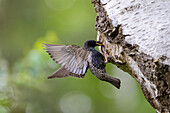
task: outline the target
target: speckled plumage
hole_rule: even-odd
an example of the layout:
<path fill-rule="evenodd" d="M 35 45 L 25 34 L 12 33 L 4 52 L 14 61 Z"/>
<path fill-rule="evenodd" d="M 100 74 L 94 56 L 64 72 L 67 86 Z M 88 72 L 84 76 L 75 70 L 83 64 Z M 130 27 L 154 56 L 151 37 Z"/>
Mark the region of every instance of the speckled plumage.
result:
<path fill-rule="evenodd" d="M 119 89 L 120 87 L 120 80 L 116 78 L 112 77 L 108 75 L 107 74 L 105 68 L 105 63 L 103 55 L 96 50 L 94 48 L 92 51 L 92 57 L 90 57 L 89 62 L 89 67 L 91 71 L 93 74 L 94 75 L 99 79 L 103 81 L 109 82 L 110 83 Z"/>
<path fill-rule="evenodd" d="M 50 76 L 47 78 L 53 78 L 57 77 L 58 78 L 71 76 L 81 78 L 83 78 L 89 67 L 91 71 L 98 79 L 99 79 L 110 83 L 115 86 L 115 87 L 120 88 L 120 80 L 116 78 L 110 76 L 106 74 L 105 65 L 104 56 L 93 47 L 101 45 L 103 45 L 93 40 L 89 40 L 87 41 L 86 41 L 83 48 L 79 46 L 73 45 L 58 45 L 44 44 L 48 53 L 49 53 L 55 62 L 60 64 L 62 67 Z"/>

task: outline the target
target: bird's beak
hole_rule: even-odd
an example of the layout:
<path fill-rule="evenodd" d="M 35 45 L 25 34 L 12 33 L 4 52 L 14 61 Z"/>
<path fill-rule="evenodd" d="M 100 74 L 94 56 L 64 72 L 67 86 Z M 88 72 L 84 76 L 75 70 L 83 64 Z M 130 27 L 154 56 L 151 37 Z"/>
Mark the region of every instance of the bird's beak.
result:
<path fill-rule="evenodd" d="M 97 41 L 96 44 L 98 46 L 103 46 L 103 44 L 101 42 Z"/>

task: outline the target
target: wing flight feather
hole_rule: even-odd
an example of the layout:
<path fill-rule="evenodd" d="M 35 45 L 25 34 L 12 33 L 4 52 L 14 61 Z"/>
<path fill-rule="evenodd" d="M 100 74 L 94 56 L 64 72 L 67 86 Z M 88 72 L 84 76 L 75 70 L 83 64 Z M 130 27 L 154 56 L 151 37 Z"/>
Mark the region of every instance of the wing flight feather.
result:
<path fill-rule="evenodd" d="M 45 45 L 45 49 L 53 59 L 56 63 L 58 63 L 63 66 L 63 69 L 64 67 L 66 71 L 67 70 L 73 74 L 68 74 L 66 75 L 71 75 L 75 77 L 82 78 L 82 75 L 86 75 L 85 74 L 88 68 L 88 56 L 89 56 L 91 52 L 86 50 L 83 48 L 79 46 L 73 45 L 59 45 L 47 44 L 43 44 Z M 77 76 L 80 75 L 81 75 L 81 77 Z"/>

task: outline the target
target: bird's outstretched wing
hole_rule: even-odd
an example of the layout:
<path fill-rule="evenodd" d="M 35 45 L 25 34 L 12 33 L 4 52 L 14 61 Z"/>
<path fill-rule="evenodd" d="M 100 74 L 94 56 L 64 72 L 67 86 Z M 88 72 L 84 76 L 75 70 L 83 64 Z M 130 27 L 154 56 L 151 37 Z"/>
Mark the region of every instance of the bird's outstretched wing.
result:
<path fill-rule="evenodd" d="M 49 79 L 58 77 L 56 78 L 62 78 L 66 77 L 71 76 L 79 78 L 83 78 L 85 76 L 83 75 L 79 75 L 72 73 L 63 67 L 62 67 L 59 69 L 47 78 Z"/>
<path fill-rule="evenodd" d="M 81 78 L 83 78 L 88 68 L 88 57 L 91 53 L 91 52 L 86 50 L 83 48 L 79 46 L 73 45 L 59 45 L 47 44 L 43 44 L 45 45 L 45 49 L 49 54 L 54 61 L 62 66 L 59 70 L 49 77 L 49 78 L 60 77 L 58 78 L 70 76 Z"/>

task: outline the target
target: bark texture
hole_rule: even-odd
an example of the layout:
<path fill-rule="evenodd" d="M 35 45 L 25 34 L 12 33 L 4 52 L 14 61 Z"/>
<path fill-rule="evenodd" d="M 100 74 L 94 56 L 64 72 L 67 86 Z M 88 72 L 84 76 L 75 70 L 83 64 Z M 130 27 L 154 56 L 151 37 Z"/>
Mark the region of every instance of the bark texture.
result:
<path fill-rule="evenodd" d="M 116 65 L 123 70 L 129 73 L 133 77 L 137 80 L 141 87 L 144 95 L 147 100 L 151 105 L 159 113 L 170 113 L 170 1 L 166 0 L 159 1 L 153 0 L 150 1 L 140 0 L 92 0 L 93 5 L 95 10 L 97 14 L 96 19 L 96 24 L 95 26 L 98 33 L 97 36 L 97 40 L 101 41 L 105 46 L 111 63 Z"/>

